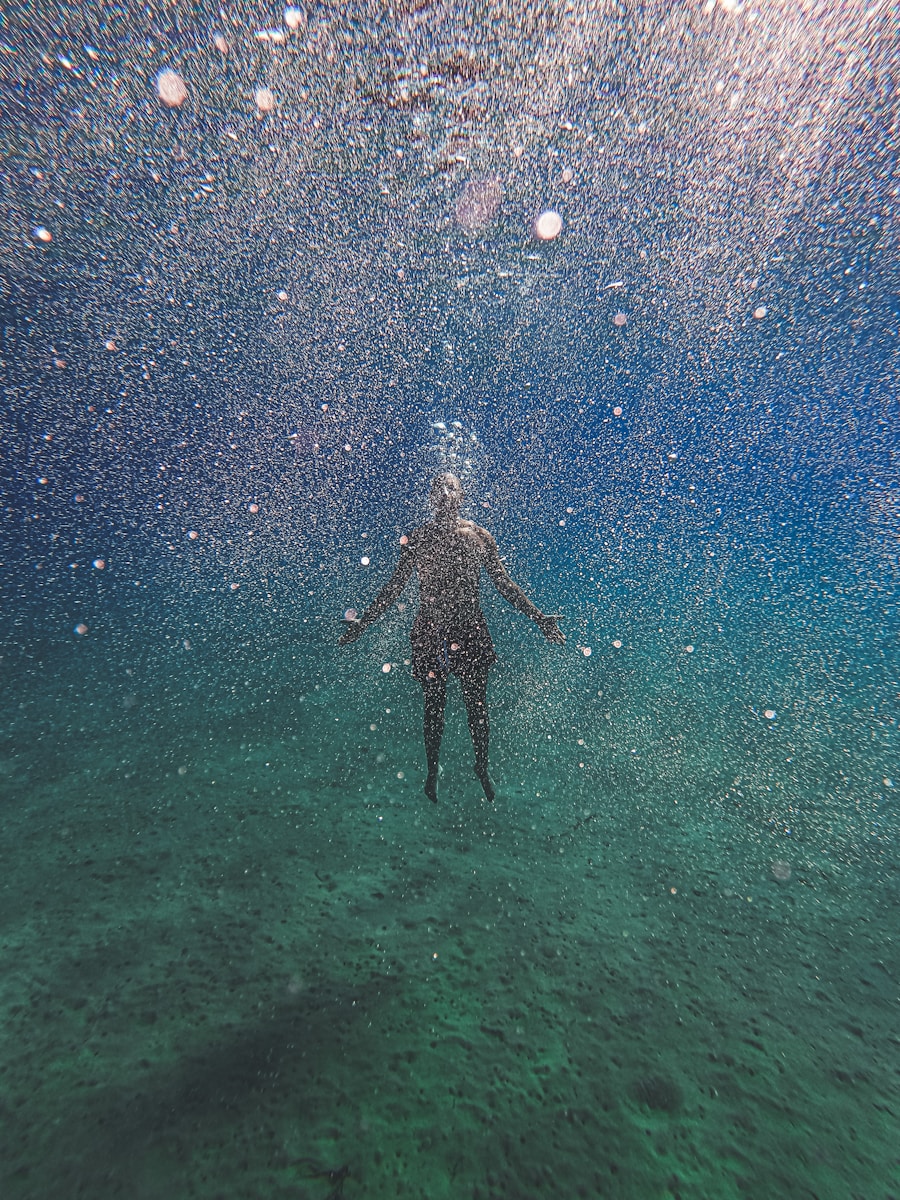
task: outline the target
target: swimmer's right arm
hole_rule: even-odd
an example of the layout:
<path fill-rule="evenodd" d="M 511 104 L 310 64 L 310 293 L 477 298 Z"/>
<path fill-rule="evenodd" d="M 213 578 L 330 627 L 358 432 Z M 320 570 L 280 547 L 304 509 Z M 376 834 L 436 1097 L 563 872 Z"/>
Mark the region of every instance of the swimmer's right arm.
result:
<path fill-rule="evenodd" d="M 414 567 L 414 561 L 408 540 L 404 540 L 397 566 L 388 583 L 384 586 L 368 609 L 359 618 L 346 621 L 346 630 L 339 639 L 339 645 L 348 645 L 357 640 L 368 627 L 388 610 L 398 599 L 410 577 Z"/>

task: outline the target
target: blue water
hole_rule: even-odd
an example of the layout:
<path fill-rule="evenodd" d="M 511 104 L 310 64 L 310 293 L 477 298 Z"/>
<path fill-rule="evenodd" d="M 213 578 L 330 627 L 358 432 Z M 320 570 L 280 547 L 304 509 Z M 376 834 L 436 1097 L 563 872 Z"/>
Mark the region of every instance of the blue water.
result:
<path fill-rule="evenodd" d="M 102 7 L 6 14 L 0 33 L 4 120 L 2 538 L 0 1178 L 4 1196 L 255 1197 L 889 1197 L 898 1195 L 897 586 L 900 527 L 897 420 L 896 40 L 888 7 L 719 4 L 392 5 Z M 426 518 L 429 480 L 449 468 L 463 479 L 466 515 L 493 533 L 511 576 L 544 612 L 559 613 L 567 644 L 553 647 L 482 580 L 483 605 L 500 659 L 490 676 L 492 807 L 478 788 L 459 691 L 451 685 L 437 808 L 424 799 L 421 697 L 408 669 L 415 588 L 354 646 L 337 647 L 346 609 L 364 610 L 394 569 L 401 535 Z M 542 241 L 534 223 L 544 211 L 560 215 L 559 236 Z"/>

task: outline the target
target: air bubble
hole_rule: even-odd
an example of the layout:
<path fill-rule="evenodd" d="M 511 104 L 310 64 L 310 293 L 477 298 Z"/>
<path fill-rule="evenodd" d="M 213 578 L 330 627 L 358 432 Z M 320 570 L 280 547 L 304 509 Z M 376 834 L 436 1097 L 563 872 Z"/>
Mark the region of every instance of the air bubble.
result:
<path fill-rule="evenodd" d="M 165 69 L 157 76 L 156 85 L 159 98 L 166 107 L 179 107 L 187 99 L 188 89 L 183 79 L 174 70 Z"/>
<path fill-rule="evenodd" d="M 256 89 L 254 96 L 255 103 L 257 108 L 260 113 L 269 113 L 273 112 L 276 106 L 276 102 L 274 94 L 268 87 L 261 87 Z"/>
<path fill-rule="evenodd" d="M 551 210 L 546 210 L 536 219 L 533 226 L 534 235 L 538 240 L 545 241 L 553 240 L 558 237 L 562 230 L 562 220 L 559 214 Z"/>

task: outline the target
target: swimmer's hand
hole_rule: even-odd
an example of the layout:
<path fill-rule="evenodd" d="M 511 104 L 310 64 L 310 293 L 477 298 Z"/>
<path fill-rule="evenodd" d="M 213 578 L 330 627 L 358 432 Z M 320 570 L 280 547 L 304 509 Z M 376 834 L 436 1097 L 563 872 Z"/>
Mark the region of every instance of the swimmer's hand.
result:
<path fill-rule="evenodd" d="M 547 641 L 559 645 L 565 644 L 565 636 L 559 628 L 554 615 L 547 615 L 543 614 L 534 621 Z"/>
<path fill-rule="evenodd" d="M 363 634 L 363 627 L 361 621 L 357 619 L 345 620 L 346 629 L 339 639 L 338 644 L 342 646 L 348 645 L 356 641 Z"/>

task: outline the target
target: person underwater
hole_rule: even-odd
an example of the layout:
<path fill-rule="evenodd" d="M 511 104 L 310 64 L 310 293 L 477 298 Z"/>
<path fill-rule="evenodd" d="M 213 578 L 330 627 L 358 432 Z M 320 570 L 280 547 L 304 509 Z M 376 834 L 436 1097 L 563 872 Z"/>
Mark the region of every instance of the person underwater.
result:
<path fill-rule="evenodd" d="M 488 673 L 497 658 L 480 602 L 479 585 L 482 568 L 500 595 L 534 622 L 548 641 L 562 646 L 566 638 L 557 625 L 557 616 L 542 613 L 509 576 L 492 535 L 477 524 L 458 515 L 465 495 L 460 480 L 452 473 L 439 474 L 432 482 L 429 497 L 434 517 L 402 537 L 400 557 L 393 574 L 361 617 L 348 620 L 339 644 L 345 646 L 355 641 L 396 602 L 414 570 L 418 575 L 419 609 L 411 631 L 412 673 L 424 691 L 424 737 L 427 766 L 425 794 L 436 803 L 440 748 L 443 733 L 448 677 L 453 673 L 460 681 L 475 757 L 474 771 L 489 802 L 496 796 L 488 766 L 490 724 L 487 700 Z"/>

